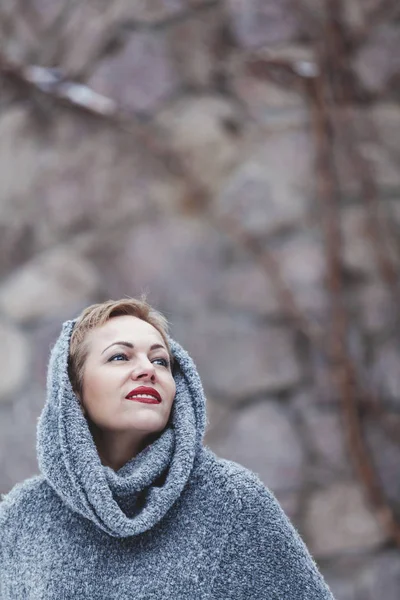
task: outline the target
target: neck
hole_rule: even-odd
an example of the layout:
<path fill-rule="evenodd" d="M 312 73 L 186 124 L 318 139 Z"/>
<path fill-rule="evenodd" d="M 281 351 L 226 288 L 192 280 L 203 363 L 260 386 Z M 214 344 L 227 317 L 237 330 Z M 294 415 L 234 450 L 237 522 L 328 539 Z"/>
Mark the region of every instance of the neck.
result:
<path fill-rule="evenodd" d="M 93 423 L 89 421 L 89 428 L 96 446 L 102 465 L 111 467 L 116 472 L 126 463 L 133 458 L 154 440 L 154 436 L 145 435 L 131 432 L 113 432 L 100 429 Z"/>

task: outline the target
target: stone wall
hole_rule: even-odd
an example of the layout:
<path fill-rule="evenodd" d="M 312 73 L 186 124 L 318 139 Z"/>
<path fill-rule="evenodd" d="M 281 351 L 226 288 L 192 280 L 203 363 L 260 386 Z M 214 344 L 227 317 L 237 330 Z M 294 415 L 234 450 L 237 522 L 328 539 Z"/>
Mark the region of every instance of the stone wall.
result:
<path fill-rule="evenodd" d="M 63 322 L 91 302 L 148 292 L 148 299 L 168 316 L 173 334 L 195 358 L 207 392 L 209 416 L 207 444 L 222 456 L 236 460 L 257 472 L 273 491 L 306 540 L 338 600 L 397 600 L 400 592 L 400 554 L 354 464 L 342 394 L 330 378 L 332 367 L 326 353 L 312 343 L 311 329 L 321 332 L 327 343 L 333 308 L 327 250 L 326 188 L 318 184 L 320 154 L 310 84 L 319 77 L 329 24 L 323 2 L 312 0 L 160 0 L 68 2 L 64 0 L 31 0 L 20 13 L 16 2 L 1 4 L 0 191 L 0 493 L 37 471 L 34 428 L 44 402 L 46 367 L 50 348 Z M 345 339 L 363 391 L 377 397 L 375 408 L 362 404 L 360 422 L 372 462 L 394 516 L 400 518 L 399 355 L 396 294 L 400 228 L 399 79 L 400 33 L 396 3 L 361 0 L 347 0 L 341 17 L 351 61 L 345 66 L 355 85 L 349 102 L 335 110 L 339 118 L 351 109 L 351 153 L 340 135 L 333 138 L 341 232 L 340 251 L 341 295 L 349 320 Z"/>

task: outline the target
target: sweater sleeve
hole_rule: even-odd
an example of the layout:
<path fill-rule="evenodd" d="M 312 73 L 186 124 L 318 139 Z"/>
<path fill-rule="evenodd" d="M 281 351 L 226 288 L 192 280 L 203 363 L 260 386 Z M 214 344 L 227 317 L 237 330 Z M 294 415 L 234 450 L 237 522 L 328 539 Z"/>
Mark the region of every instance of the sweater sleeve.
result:
<path fill-rule="evenodd" d="M 239 494 L 241 509 L 233 525 L 222 555 L 218 571 L 213 584 L 213 597 L 226 600 L 333 600 L 333 597 L 300 537 L 285 515 L 272 493 L 265 487 L 257 477 L 252 476 L 238 482 L 237 490 Z"/>

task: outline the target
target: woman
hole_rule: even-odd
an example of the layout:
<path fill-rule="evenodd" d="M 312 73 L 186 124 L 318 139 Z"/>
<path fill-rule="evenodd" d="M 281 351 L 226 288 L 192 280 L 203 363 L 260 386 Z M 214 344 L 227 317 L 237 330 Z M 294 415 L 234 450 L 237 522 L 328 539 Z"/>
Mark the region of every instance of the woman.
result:
<path fill-rule="evenodd" d="M 0 596 L 1 600 L 90 599 L 138 599 L 333 600 L 306 548 L 269 491 L 253 473 L 235 463 L 218 458 L 202 444 L 205 425 L 205 399 L 198 373 L 188 354 L 168 336 L 165 318 L 144 302 L 132 299 L 95 305 L 87 308 L 77 320 L 66 322 L 51 355 L 48 376 L 48 397 L 38 424 L 37 449 L 41 474 L 15 486 L 0 505 Z"/>

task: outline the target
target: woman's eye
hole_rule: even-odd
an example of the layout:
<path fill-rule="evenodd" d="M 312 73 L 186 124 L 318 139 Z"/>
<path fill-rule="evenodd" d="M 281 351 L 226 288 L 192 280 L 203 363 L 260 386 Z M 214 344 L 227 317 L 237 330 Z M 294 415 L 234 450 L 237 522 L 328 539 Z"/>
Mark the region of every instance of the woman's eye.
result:
<path fill-rule="evenodd" d="M 152 361 L 154 363 L 159 363 L 163 366 L 168 368 L 169 366 L 169 361 L 167 359 L 163 358 L 157 358 Z"/>
<path fill-rule="evenodd" d="M 124 361 L 128 360 L 128 358 L 126 354 L 122 353 L 119 353 L 114 355 L 108 359 L 108 362 Z"/>

